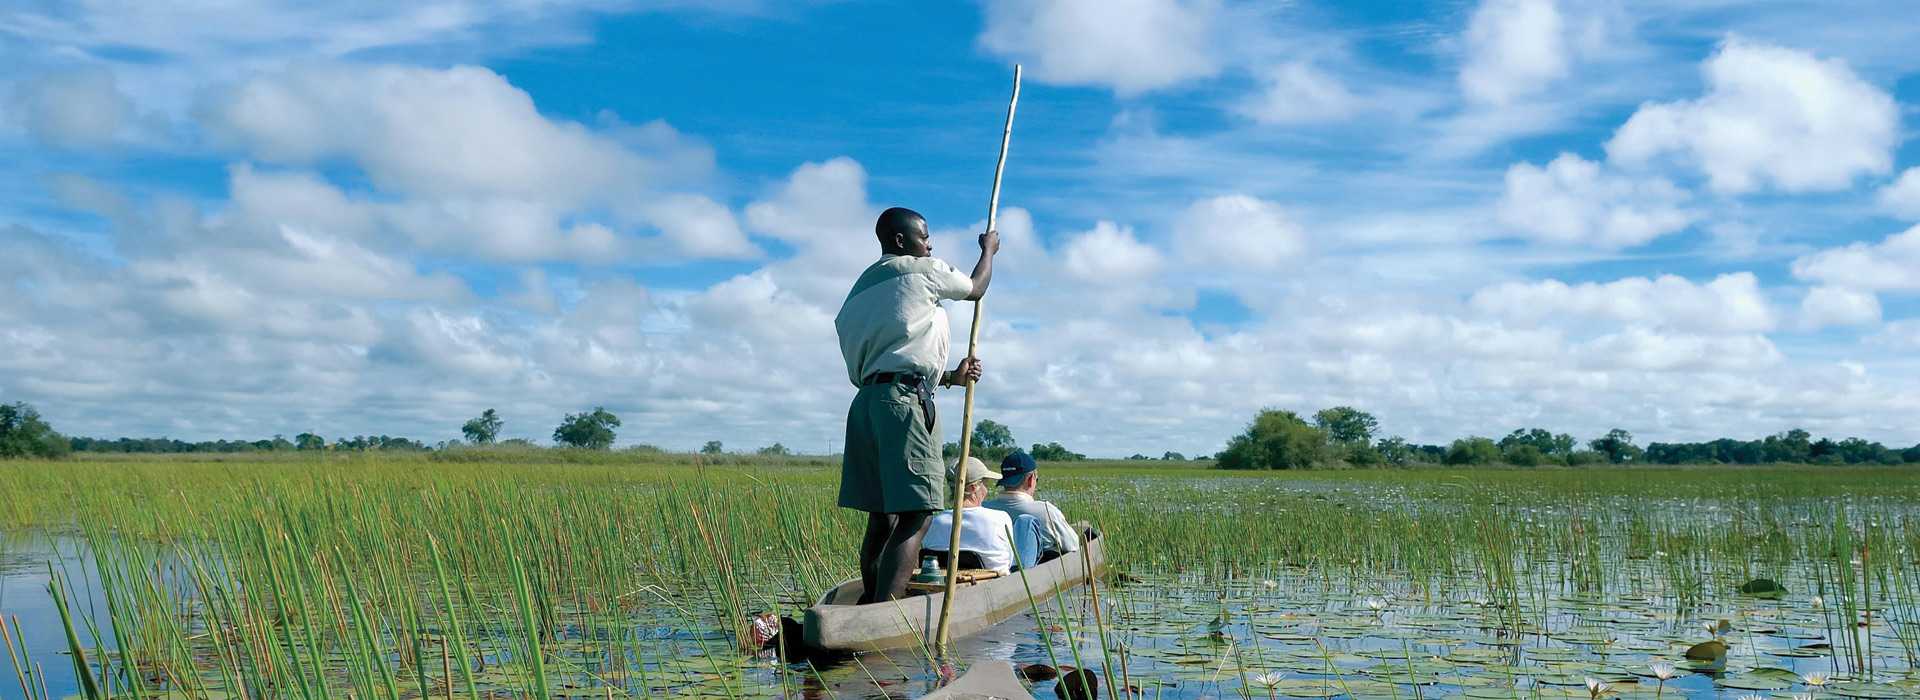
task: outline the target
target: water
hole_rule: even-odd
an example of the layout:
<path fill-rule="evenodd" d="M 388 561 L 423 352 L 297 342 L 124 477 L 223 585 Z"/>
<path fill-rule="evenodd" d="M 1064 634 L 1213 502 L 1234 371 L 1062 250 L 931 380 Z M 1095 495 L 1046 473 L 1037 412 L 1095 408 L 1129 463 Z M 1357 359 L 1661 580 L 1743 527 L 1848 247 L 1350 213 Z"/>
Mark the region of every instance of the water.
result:
<path fill-rule="evenodd" d="M 17 621 L 21 638 L 16 640 L 45 673 L 43 677 L 28 682 L 44 680 L 45 688 L 56 698 L 80 692 L 70 657 L 64 629 L 47 587 L 51 579 L 47 566 L 51 561 L 73 590 L 74 606 L 99 622 L 102 635 L 111 638 L 111 627 L 104 613 L 105 600 L 100 595 L 98 574 L 83 542 L 73 538 L 35 534 L 0 535 L 0 613 L 0 618 Z M 0 678 L 0 698 L 25 698 L 11 662 L 0 662 L 4 676 Z M 84 641 L 92 641 L 83 627 L 79 631 Z"/>

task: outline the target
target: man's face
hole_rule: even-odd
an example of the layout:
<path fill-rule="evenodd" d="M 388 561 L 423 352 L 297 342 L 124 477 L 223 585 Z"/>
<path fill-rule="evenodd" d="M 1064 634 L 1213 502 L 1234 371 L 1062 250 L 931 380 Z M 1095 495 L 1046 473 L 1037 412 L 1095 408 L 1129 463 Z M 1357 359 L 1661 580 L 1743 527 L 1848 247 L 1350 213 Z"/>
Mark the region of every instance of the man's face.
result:
<path fill-rule="evenodd" d="M 904 232 L 896 235 L 898 243 L 904 254 L 916 257 L 929 257 L 933 251 L 927 226 L 925 220 L 918 220 Z"/>

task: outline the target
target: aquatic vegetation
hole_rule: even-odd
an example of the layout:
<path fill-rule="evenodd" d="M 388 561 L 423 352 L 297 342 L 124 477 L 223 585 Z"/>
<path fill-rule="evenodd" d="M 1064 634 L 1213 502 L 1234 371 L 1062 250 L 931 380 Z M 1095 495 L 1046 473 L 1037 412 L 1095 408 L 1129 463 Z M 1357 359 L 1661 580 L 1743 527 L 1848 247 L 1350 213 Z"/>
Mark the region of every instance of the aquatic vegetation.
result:
<path fill-rule="evenodd" d="M 477 454 L 302 459 L 0 462 L 1 577 L 54 564 L 60 586 L 45 597 L 71 613 L 72 643 L 49 607 L 56 646 L 26 649 L 10 634 L 8 684 L 86 696 L 367 698 L 684 696 L 742 698 L 924 692 L 939 676 L 919 651 L 841 659 L 797 659 L 739 648 L 758 612 L 791 615 L 852 571 L 861 522 L 832 506 L 837 470 L 821 459 L 556 454 L 540 464 Z M 1867 698 L 1912 696 L 1920 637 L 1920 483 L 1901 472 L 1854 469 L 1733 469 L 1229 473 L 1152 464 L 1090 463 L 1054 468 L 1045 495 L 1107 532 L 1112 573 L 1097 588 L 1030 602 L 1032 613 L 960 645 L 962 653 L 1085 672 L 1117 696 L 1169 697 L 1589 697 L 1588 678 L 1620 697 L 1706 697 L 1743 691 Z M 1034 672 L 1036 695 L 1060 681 Z"/>

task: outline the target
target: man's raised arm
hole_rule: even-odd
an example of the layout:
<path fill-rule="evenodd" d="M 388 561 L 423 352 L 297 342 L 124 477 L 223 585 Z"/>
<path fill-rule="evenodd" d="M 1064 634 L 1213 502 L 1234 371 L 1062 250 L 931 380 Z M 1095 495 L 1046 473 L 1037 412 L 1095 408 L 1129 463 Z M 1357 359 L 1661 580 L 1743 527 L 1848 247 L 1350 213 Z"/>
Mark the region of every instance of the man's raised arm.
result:
<path fill-rule="evenodd" d="M 999 248 L 999 237 L 997 231 L 989 231 L 980 235 L 981 255 L 971 275 L 972 289 L 965 301 L 978 301 L 984 296 L 991 282 L 993 259 Z"/>

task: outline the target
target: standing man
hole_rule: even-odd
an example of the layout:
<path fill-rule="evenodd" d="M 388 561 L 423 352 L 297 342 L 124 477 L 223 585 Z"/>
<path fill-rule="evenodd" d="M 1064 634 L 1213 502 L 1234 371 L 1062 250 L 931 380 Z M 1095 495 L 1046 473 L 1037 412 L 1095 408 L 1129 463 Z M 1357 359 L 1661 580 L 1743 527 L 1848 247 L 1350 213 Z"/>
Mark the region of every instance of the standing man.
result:
<path fill-rule="evenodd" d="M 979 237 L 981 253 L 970 277 L 932 255 L 926 218 L 910 209 L 895 207 L 881 213 L 874 228 L 883 254 L 855 282 L 834 322 L 850 380 L 859 389 L 849 408 L 838 505 L 867 512 L 868 522 L 860 553 L 863 604 L 901 598 L 919 553 L 922 530 L 933 512 L 946 507 L 943 447 L 933 400 L 934 385 L 949 386 L 978 381 L 982 370 L 978 358 L 967 358 L 951 371 L 944 370 L 949 349 L 949 323 L 941 301 L 977 301 L 985 294 L 992 276 L 992 260 L 999 247 L 997 231 L 988 231 Z"/>

